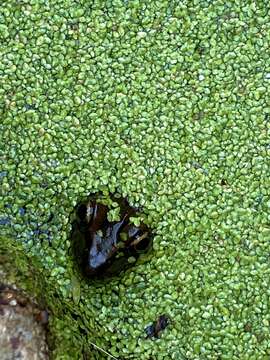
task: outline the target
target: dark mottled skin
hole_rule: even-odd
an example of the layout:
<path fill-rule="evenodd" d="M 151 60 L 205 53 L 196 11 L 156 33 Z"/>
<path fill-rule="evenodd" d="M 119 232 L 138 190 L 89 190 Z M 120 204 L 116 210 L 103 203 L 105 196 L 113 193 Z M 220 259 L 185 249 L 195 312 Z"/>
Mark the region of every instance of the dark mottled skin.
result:
<path fill-rule="evenodd" d="M 145 225 L 136 226 L 130 222 L 130 217 L 136 216 L 136 209 L 130 206 L 125 199 L 113 198 L 118 204 L 120 208 L 120 220 L 111 222 L 108 220 L 107 215 L 109 208 L 105 205 L 101 204 L 96 196 L 92 196 L 86 201 L 80 204 L 77 208 L 77 217 L 74 228 L 73 235 L 75 239 L 75 251 L 76 257 L 80 257 L 79 261 L 82 265 L 83 271 L 88 277 L 97 276 L 110 275 L 118 273 L 129 266 L 128 258 L 133 257 L 137 259 L 140 253 L 148 249 L 151 239 L 150 229 Z"/>

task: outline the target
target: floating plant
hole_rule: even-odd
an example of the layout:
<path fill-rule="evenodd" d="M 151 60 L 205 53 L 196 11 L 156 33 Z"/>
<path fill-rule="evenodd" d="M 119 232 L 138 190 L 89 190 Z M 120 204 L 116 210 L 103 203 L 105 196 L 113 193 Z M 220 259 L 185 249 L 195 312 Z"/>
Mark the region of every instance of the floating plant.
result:
<path fill-rule="evenodd" d="M 78 204 L 75 209 L 75 219 L 73 223 L 72 235 L 75 258 L 84 274 L 90 277 L 102 277 L 108 275 L 115 275 L 133 265 L 141 254 L 145 252 L 149 249 L 152 239 L 151 231 L 148 226 L 140 221 L 138 209 L 129 205 L 127 200 L 121 197 L 111 195 L 109 199 L 102 198 L 98 193 L 90 196 L 85 200 Z"/>

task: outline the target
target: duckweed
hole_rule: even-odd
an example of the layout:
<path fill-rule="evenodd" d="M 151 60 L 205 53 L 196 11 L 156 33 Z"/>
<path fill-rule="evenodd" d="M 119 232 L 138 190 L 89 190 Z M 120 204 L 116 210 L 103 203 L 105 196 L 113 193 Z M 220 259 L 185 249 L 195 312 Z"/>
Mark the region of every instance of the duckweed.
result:
<path fill-rule="evenodd" d="M 65 344 L 72 337 L 78 346 L 72 349 L 91 348 L 94 359 L 108 358 L 101 348 L 119 359 L 249 359 L 266 359 L 270 356 L 269 313 L 269 297 L 270 145 L 269 138 L 270 40 L 269 2 L 265 0 L 240 2 L 193 0 L 189 2 L 169 0 L 47 1 L 40 0 L 20 1 L 11 0 L 2 2 L 0 12 L 0 82 L 0 138 L 1 173 L 0 178 L 0 230 L 3 237 L 16 239 L 30 257 L 40 259 L 39 267 L 53 290 L 46 295 L 52 305 L 56 298 L 60 300 L 64 316 L 56 316 L 54 323 L 55 334 L 61 334 L 61 341 L 55 341 L 54 359 L 76 359 Z M 131 205 L 144 209 L 145 223 L 157 232 L 148 261 L 138 263 L 121 277 L 102 282 L 83 279 L 73 266 L 70 236 L 71 229 L 70 214 L 80 199 L 98 191 L 105 194 L 118 192 L 129 199 Z M 145 328 L 164 313 L 172 320 L 159 339 L 145 339 Z M 83 358 L 78 349 L 77 358 Z"/>

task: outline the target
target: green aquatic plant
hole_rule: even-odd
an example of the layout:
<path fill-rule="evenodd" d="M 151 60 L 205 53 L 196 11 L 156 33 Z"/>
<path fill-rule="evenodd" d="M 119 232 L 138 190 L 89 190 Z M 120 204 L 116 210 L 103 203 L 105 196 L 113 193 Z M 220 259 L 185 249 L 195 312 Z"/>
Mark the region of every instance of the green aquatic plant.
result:
<path fill-rule="evenodd" d="M 37 270 L 43 273 L 54 298 L 60 301 L 63 313 L 54 324 L 55 339 L 62 334 L 69 344 L 71 337 L 76 345 L 71 353 L 62 340 L 60 349 L 54 351 L 54 359 L 69 359 L 82 358 L 83 348 L 89 346 L 98 360 L 108 356 L 93 347 L 91 342 L 119 359 L 254 359 L 267 359 L 270 355 L 269 315 L 270 189 L 269 177 L 270 161 L 269 131 L 270 47 L 269 3 L 265 0 L 240 2 L 210 1 L 135 0 L 81 1 L 10 0 L 2 2 L 0 12 L 0 160 L 0 229 L 2 237 L 15 239 L 29 257 L 39 259 Z M 118 278 L 102 281 L 85 280 L 76 269 L 71 254 L 71 214 L 80 199 L 99 191 L 107 194 L 116 192 L 127 198 L 131 205 L 143 209 L 145 223 L 155 232 L 152 251 L 146 261 L 137 263 Z M 172 320 L 158 338 L 146 338 L 145 329 L 164 314 Z"/>

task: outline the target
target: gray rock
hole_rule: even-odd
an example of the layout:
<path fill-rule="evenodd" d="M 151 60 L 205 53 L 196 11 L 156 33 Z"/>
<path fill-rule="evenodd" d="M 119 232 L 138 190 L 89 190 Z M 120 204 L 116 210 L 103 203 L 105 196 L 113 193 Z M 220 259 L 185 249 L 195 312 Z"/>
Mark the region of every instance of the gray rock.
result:
<path fill-rule="evenodd" d="M 48 360 L 48 350 L 46 340 L 46 332 L 45 325 L 48 319 L 46 311 L 40 309 L 32 302 L 17 290 L 6 286 L 1 286 L 0 291 L 0 360 Z"/>

